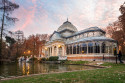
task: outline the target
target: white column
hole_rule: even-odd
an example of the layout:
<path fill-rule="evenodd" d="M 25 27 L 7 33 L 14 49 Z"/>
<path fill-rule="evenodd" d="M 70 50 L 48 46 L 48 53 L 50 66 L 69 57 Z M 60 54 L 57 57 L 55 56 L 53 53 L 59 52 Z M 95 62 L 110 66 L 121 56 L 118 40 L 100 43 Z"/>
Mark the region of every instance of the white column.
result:
<path fill-rule="evenodd" d="M 88 53 L 88 42 L 86 43 L 87 47 L 87 55 Z"/>
<path fill-rule="evenodd" d="M 50 49 L 49 52 L 49 56 L 51 56 L 51 48 L 48 49 Z"/>
<path fill-rule="evenodd" d="M 58 45 L 56 48 L 56 56 L 58 56 Z"/>
<path fill-rule="evenodd" d="M 50 48 L 48 48 L 48 56 L 50 56 Z"/>
<path fill-rule="evenodd" d="M 70 45 L 68 46 L 69 54 L 72 53 L 70 52 L 71 50 L 70 49 Z"/>
<path fill-rule="evenodd" d="M 64 56 L 66 56 L 66 45 L 63 45 L 64 49 Z"/>
<path fill-rule="evenodd" d="M 77 48 L 78 48 L 76 43 L 76 55 L 77 53 Z"/>
<path fill-rule="evenodd" d="M 62 46 L 62 56 L 64 56 L 64 46 Z"/>
<path fill-rule="evenodd" d="M 48 48 L 48 57 L 49 55 L 49 46 Z"/>
<path fill-rule="evenodd" d="M 81 54 L 81 45 L 79 43 L 79 54 Z"/>
<path fill-rule="evenodd" d="M 95 53 L 95 42 L 93 42 L 93 53 Z"/>
<path fill-rule="evenodd" d="M 52 47 L 50 47 L 50 56 L 52 56 Z"/>
<path fill-rule="evenodd" d="M 54 56 L 54 46 L 52 46 L 52 56 Z"/>

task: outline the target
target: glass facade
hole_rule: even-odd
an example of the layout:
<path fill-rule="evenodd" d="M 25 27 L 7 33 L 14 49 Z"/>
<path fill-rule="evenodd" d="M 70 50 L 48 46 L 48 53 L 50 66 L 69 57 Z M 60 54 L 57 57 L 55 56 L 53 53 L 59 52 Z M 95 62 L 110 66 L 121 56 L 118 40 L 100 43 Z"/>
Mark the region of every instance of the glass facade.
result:
<path fill-rule="evenodd" d="M 102 45 L 101 49 L 102 48 L 101 52 L 104 53 L 106 53 L 106 47 L 104 42 L 103 41 Z"/>
<path fill-rule="evenodd" d="M 97 41 L 95 44 L 94 53 L 100 53 L 100 45 Z"/>
<path fill-rule="evenodd" d="M 88 53 L 93 53 L 93 43 L 88 43 Z"/>
<path fill-rule="evenodd" d="M 83 43 L 81 46 L 82 50 L 81 54 L 82 52 L 82 54 L 87 53 L 87 44 Z"/>
<path fill-rule="evenodd" d="M 76 54 L 76 45 L 73 45 L 73 54 Z"/>
<path fill-rule="evenodd" d="M 110 53 L 108 54 L 113 53 L 113 46 L 114 48 L 113 44 L 109 45 L 105 45 L 107 44 L 104 42 L 98 43 L 100 42 L 90 42 L 86 43 L 74 44 L 73 45 L 67 46 L 67 51 L 66 49 L 68 55 L 69 54 L 87 54 L 88 51 L 88 55 L 90 53 Z M 87 50 L 87 48 L 88 48 L 88 49 Z"/>

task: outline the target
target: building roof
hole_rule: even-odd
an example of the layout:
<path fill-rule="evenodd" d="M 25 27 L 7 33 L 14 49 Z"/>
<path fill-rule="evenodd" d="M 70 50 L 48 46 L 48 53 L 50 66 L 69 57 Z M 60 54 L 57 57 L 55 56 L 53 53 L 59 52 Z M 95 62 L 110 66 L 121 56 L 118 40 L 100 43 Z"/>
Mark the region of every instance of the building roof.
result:
<path fill-rule="evenodd" d="M 51 42 L 52 41 L 55 40 L 62 39 L 62 38 L 59 32 L 55 31 L 54 32 L 50 37 Z"/>
<path fill-rule="evenodd" d="M 117 42 L 117 41 L 111 38 L 103 37 L 105 36 L 102 36 L 98 37 L 88 37 L 80 39 L 73 41 L 67 41 L 66 44 L 69 44 L 82 42 L 87 42 L 90 41 L 88 42 L 93 41 L 106 41 Z"/>
<path fill-rule="evenodd" d="M 88 32 L 100 31 L 104 33 L 107 33 L 101 29 L 97 27 L 91 27 L 86 29 L 85 29 L 77 32 L 70 36 L 66 37 L 67 38 L 75 36 L 81 34 Z"/>
<path fill-rule="evenodd" d="M 58 29 L 57 31 L 60 32 L 64 30 L 68 30 L 67 29 L 71 31 L 76 32 L 78 31 L 76 27 L 70 22 L 68 20 L 62 24 Z"/>

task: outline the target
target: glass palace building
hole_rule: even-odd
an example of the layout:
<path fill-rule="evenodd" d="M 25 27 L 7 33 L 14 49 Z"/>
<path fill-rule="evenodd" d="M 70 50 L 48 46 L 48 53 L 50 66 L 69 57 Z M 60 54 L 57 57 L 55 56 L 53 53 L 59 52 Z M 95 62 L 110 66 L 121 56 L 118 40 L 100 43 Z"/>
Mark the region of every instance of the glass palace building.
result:
<path fill-rule="evenodd" d="M 57 30 L 58 31 L 54 31 L 53 33 L 50 37 L 49 41 L 40 49 L 40 57 L 44 57 L 57 56 L 61 57 L 62 56 L 66 56 L 68 60 L 103 60 L 105 58 L 106 60 L 110 60 L 115 59 L 115 57 L 113 53 L 113 49 L 116 47 L 117 49 L 117 41 L 111 38 L 106 37 L 106 32 L 101 29 L 97 27 L 92 27 L 79 31 L 77 29 L 72 23 L 67 20 L 67 21 L 62 24 Z"/>

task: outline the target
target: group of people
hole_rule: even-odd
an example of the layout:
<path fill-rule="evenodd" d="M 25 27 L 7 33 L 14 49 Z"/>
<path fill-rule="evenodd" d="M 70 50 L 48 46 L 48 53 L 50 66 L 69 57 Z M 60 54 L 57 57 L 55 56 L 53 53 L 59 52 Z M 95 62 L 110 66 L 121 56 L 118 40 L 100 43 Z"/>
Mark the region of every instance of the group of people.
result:
<path fill-rule="evenodd" d="M 122 63 L 124 62 L 120 59 L 122 58 L 121 46 L 119 46 L 119 49 L 117 53 L 117 48 L 115 46 L 114 50 L 114 54 L 116 57 L 116 64 L 117 62 L 117 55 L 119 60 L 121 64 Z"/>

